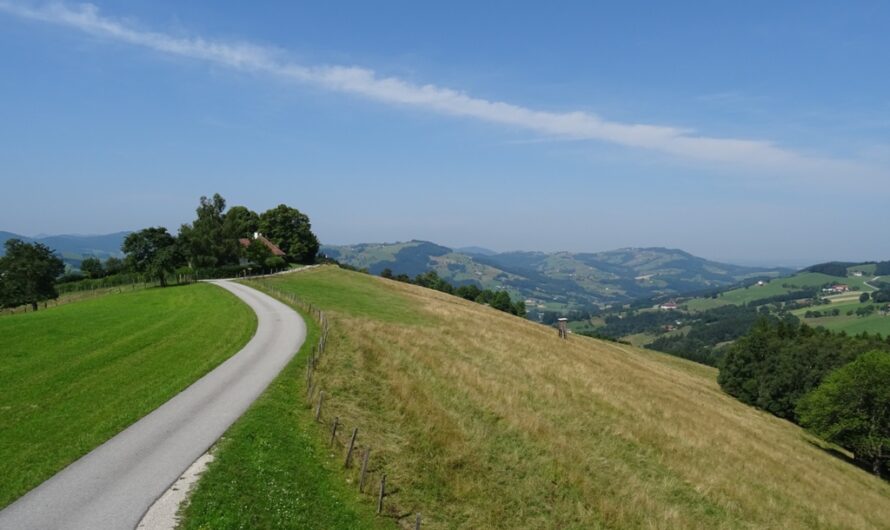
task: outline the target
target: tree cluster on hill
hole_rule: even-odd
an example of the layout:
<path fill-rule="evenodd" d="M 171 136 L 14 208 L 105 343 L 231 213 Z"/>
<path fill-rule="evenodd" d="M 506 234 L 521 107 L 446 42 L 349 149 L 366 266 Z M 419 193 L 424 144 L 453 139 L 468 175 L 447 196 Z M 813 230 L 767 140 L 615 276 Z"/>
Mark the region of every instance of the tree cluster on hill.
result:
<path fill-rule="evenodd" d="M 592 306 L 584 309 L 574 309 L 563 312 L 545 311 L 540 314 L 540 320 L 543 324 L 550 325 L 555 324 L 559 318 L 566 318 L 570 321 L 586 321 L 599 315 L 602 314 L 602 310 L 595 306 Z"/>
<path fill-rule="evenodd" d="M 815 388 L 829 372 L 851 361 L 864 352 L 871 350 L 890 351 L 890 339 L 884 339 L 879 335 L 862 334 L 854 336 L 790 322 L 773 322 L 763 319 L 758 321 L 748 334 L 737 341 L 729 348 L 721 364 L 718 382 L 724 390 L 744 402 L 761 408 L 783 418 L 798 421 L 794 406 L 801 397 Z"/>
<path fill-rule="evenodd" d="M 727 305 L 706 311 L 689 320 L 690 329 L 686 334 L 660 337 L 645 347 L 713 366 L 717 366 L 726 348 L 725 344 L 745 335 L 759 319 L 765 318 L 775 322 L 781 318 L 796 323 L 797 318 L 789 314 L 778 316 L 762 314 L 754 307 Z"/>
<path fill-rule="evenodd" d="M 85 276 L 90 279 L 96 279 L 116 275 L 125 271 L 125 264 L 121 259 L 114 257 L 107 258 L 104 262 L 98 258 L 94 257 L 90 257 L 83 259 L 80 265 L 81 275 L 73 275 L 71 279 L 76 280 Z"/>
<path fill-rule="evenodd" d="M 443 279 L 434 271 L 428 271 L 411 278 L 405 274 L 394 275 L 389 268 L 382 270 L 380 276 L 389 279 L 409 283 L 455 295 L 465 299 L 490 306 L 501 311 L 522 317 L 526 317 L 526 309 L 525 302 L 521 300 L 513 301 L 508 292 L 502 290 L 496 291 L 488 289 L 481 289 L 474 284 L 463 285 L 456 288 L 448 282 Z"/>
<path fill-rule="evenodd" d="M 890 284 L 882 283 L 881 285 L 881 289 L 877 291 L 871 293 L 871 299 L 876 303 L 883 303 L 890 302 Z"/>
<path fill-rule="evenodd" d="M 808 310 L 805 314 L 805 318 L 817 318 L 833 316 L 837 316 L 840 314 L 840 310 L 837 308 L 832 309 L 824 311 L 816 310 Z"/>
<path fill-rule="evenodd" d="M 857 263 L 849 262 L 828 262 L 807 267 L 804 271 L 808 272 L 819 273 L 842 278 L 847 276 L 847 271 L 850 266 L 858 265 Z"/>
<path fill-rule="evenodd" d="M 870 465 L 875 473 L 880 474 L 890 451 L 890 391 L 890 339 L 864 333 L 854 336 L 782 321 L 773 322 L 763 319 L 756 324 L 749 334 L 734 343 L 721 362 L 718 382 L 726 392 L 744 402 L 809 428 L 819 435 L 850 449 L 861 463 Z"/>
<path fill-rule="evenodd" d="M 747 307 L 756 307 L 768 304 L 774 304 L 812 298 L 816 297 L 820 291 L 820 287 L 809 287 L 786 293 L 760 298 L 748 302 Z"/>
<path fill-rule="evenodd" d="M 286 254 L 286 261 L 301 263 L 314 263 L 319 246 L 316 236 L 312 233 L 309 218 L 298 210 L 283 204 L 259 214 L 239 205 L 226 211 L 226 202 L 218 193 L 211 198 L 201 197 L 195 222 L 182 225 L 176 237 L 163 227 L 150 227 L 130 234 L 125 238 L 121 249 L 126 255 L 124 260 L 111 257 L 104 262 L 92 256 L 81 261 L 81 272 L 65 274 L 64 264 L 54 251 L 41 243 L 26 243 L 13 238 L 5 242 L 6 254 L 0 260 L 0 308 L 29 304 L 36 310 L 38 302 L 58 297 L 56 285 L 102 280 L 101 287 L 132 281 L 133 273 L 164 286 L 174 272 L 190 275 L 199 274 L 205 277 L 234 276 L 246 268 L 268 270 L 285 267 L 285 258 L 273 255 L 265 243 L 252 237 L 257 230 Z M 252 242 L 246 248 L 239 242 L 245 238 Z"/>
<path fill-rule="evenodd" d="M 181 226 L 178 235 L 174 236 L 162 227 L 147 228 L 127 235 L 122 249 L 126 254 L 125 265 L 165 285 L 168 274 L 185 267 L 190 274 L 198 272 L 205 276 L 235 275 L 245 268 L 274 269 L 284 267 L 287 261 L 299 263 L 313 263 L 320 244 L 312 232 L 309 218 L 298 210 L 283 204 L 259 214 L 241 206 L 235 206 L 226 211 L 226 202 L 218 193 L 211 198 L 201 197 L 195 221 Z M 286 253 L 286 258 L 275 256 L 261 240 L 252 238 L 255 232 L 259 232 Z M 239 243 L 243 239 L 251 240 L 246 249 Z M 246 259 L 249 265 L 242 265 L 242 259 Z"/>
<path fill-rule="evenodd" d="M 623 314 L 611 314 L 604 317 L 605 326 L 597 330 L 601 335 L 617 338 L 637 333 L 656 332 L 666 325 L 672 325 L 679 319 L 685 319 L 686 315 L 681 312 L 672 310 L 668 311 L 644 311 L 638 312 L 630 310 Z"/>

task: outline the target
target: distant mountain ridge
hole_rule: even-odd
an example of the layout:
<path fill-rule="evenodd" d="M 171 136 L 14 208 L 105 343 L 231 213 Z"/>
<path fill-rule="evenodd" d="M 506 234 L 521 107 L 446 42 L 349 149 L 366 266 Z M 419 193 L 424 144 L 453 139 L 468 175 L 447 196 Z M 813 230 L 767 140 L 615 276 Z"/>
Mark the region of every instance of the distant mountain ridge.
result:
<path fill-rule="evenodd" d="M 432 269 L 455 285 L 473 283 L 491 289 L 504 289 L 529 301 L 534 307 L 541 310 L 606 304 L 662 295 L 676 295 L 712 288 L 732 285 L 748 278 L 759 277 L 769 278 L 791 273 L 792 269 L 751 267 L 716 262 L 694 256 L 682 250 L 655 247 L 645 248 L 628 248 L 596 253 L 545 252 L 523 251 L 497 253 L 472 247 L 456 250 L 429 242 L 416 240 L 407 242 L 337 246 L 322 246 L 321 252 L 344 263 L 378 274 L 387 268 L 398 274 L 414 276 Z"/>
<path fill-rule="evenodd" d="M 110 257 L 123 257 L 121 246 L 125 237 L 130 233 L 125 231 L 110 234 L 94 235 L 76 235 L 72 234 L 52 235 L 47 235 L 33 238 L 0 230 L 0 256 L 5 252 L 3 246 L 8 239 L 19 239 L 26 242 L 35 242 L 44 244 L 52 249 L 69 265 L 78 269 L 83 259 L 92 256 L 105 260 Z"/>

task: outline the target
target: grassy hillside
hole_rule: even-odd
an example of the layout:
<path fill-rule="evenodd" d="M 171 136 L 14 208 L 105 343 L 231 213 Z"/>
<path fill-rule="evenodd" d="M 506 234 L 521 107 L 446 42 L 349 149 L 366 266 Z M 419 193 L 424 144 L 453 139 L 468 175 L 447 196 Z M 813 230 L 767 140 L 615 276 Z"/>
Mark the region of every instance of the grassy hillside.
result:
<path fill-rule="evenodd" d="M 634 248 L 595 253 L 545 252 L 519 252 L 466 254 L 424 240 L 389 244 L 363 244 L 347 246 L 328 246 L 321 248 L 324 253 L 346 264 L 367 270 L 376 276 L 387 267 L 397 274 L 403 273 L 412 276 L 434 269 L 441 277 L 454 284 L 475 283 L 484 288 L 506 290 L 513 296 L 528 300 L 530 313 L 582 307 L 609 302 L 626 302 L 636 298 L 675 294 L 731 285 L 754 276 L 774 277 L 791 271 L 772 269 L 743 267 L 706 260 L 676 249 L 656 248 Z"/>
<path fill-rule="evenodd" d="M 204 284 L 114 294 L 31 313 L 0 317 L 0 478 L 0 507 L 6 505 L 149 412 L 150 412 L 239 350 L 251 338 L 256 326 L 255 314 L 235 297 L 219 287 Z"/>
<path fill-rule="evenodd" d="M 387 498 L 387 514 L 394 517 L 421 511 L 427 528 L 878 528 L 890 522 L 890 486 L 836 457 L 796 426 L 741 404 L 720 391 L 712 369 L 661 354 L 575 336 L 560 342 L 553 330 L 456 298 L 413 286 L 329 268 L 273 279 L 268 283 L 325 308 L 333 324 L 327 350 L 318 367 L 317 380 L 327 395 L 323 418 L 327 422 L 338 415 L 346 433 L 354 426 L 360 427 L 359 445 L 372 447 L 374 480 L 385 470 L 392 492 Z M 355 470 L 339 471 L 345 480 L 355 480 Z M 313 411 L 304 404 L 295 413 L 307 417 Z M 325 436 L 329 425 L 316 427 L 316 436 Z M 276 487 L 264 492 L 274 501 Z M 334 451 L 331 459 L 338 462 L 343 453 Z M 295 412 L 281 409 L 282 420 Z"/>

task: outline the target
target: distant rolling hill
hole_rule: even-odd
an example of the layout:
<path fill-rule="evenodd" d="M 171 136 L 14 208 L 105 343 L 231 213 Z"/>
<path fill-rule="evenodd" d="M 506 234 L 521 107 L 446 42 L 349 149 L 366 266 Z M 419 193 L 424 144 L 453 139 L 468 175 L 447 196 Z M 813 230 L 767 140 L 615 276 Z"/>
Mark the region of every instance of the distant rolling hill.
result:
<path fill-rule="evenodd" d="M 120 247 L 129 232 L 122 232 L 100 235 L 54 235 L 42 236 L 33 238 L 16 234 L 10 232 L 0 231 L 0 256 L 5 252 L 3 246 L 8 239 L 18 239 L 28 242 L 37 242 L 46 245 L 55 251 L 65 262 L 73 267 L 78 268 L 82 260 L 91 256 L 105 260 L 110 257 L 124 257 Z"/>
<path fill-rule="evenodd" d="M 557 309 L 627 301 L 645 297 L 679 294 L 732 285 L 747 278 L 758 277 L 776 277 L 790 273 L 791 269 L 746 267 L 709 261 L 680 250 L 661 248 L 631 248 L 595 253 L 494 252 L 474 248 L 455 250 L 426 241 L 411 241 L 399 243 L 365 244 L 342 246 L 323 246 L 321 251 L 332 258 L 355 267 L 364 268 L 376 275 L 388 267 L 395 274 L 417 275 L 431 269 L 452 283 L 459 285 L 473 283 L 491 289 L 504 289 L 531 302 L 533 310 Z"/>

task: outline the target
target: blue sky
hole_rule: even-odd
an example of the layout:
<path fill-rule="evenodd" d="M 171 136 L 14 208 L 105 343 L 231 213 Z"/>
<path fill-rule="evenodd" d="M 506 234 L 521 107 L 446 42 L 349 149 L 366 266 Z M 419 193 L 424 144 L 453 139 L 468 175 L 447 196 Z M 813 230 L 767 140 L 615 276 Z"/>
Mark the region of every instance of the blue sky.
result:
<path fill-rule="evenodd" d="M 800 263 L 829 259 L 889 259 L 890 251 L 885 218 L 890 196 L 890 7 L 886 2 L 609 2 L 545 3 L 413 2 L 183 2 L 137 1 L 89 4 L 0 1 L 0 229 L 21 233 L 101 233 L 161 224 L 174 229 L 191 218 L 199 196 L 219 192 L 230 202 L 261 210 L 283 202 L 307 211 L 321 240 L 332 243 L 426 239 L 453 246 L 478 245 L 501 249 L 596 251 L 629 246 L 675 246 L 703 256 L 745 263 Z"/>

